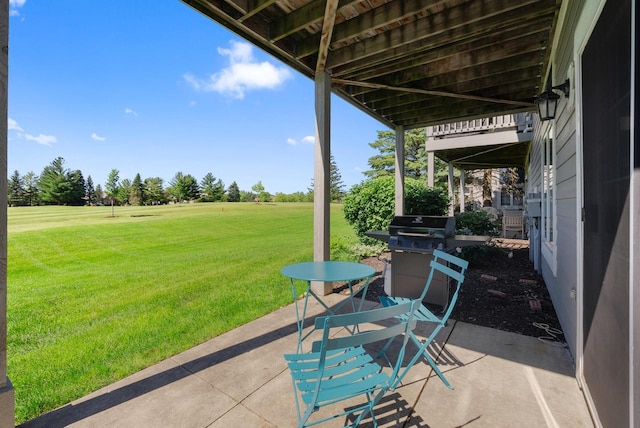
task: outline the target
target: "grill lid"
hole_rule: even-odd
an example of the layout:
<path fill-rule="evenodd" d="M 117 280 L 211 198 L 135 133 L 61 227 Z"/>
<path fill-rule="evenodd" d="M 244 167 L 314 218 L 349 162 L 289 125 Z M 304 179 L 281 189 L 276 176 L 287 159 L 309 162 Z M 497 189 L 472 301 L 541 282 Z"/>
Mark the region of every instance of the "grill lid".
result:
<path fill-rule="evenodd" d="M 411 236 L 417 238 L 423 237 L 426 238 L 445 238 L 453 235 L 455 231 L 455 218 L 444 216 L 427 216 L 413 215 L 411 216 L 398 216 L 394 217 L 390 224 L 389 229 L 390 235 L 398 235 Z"/>

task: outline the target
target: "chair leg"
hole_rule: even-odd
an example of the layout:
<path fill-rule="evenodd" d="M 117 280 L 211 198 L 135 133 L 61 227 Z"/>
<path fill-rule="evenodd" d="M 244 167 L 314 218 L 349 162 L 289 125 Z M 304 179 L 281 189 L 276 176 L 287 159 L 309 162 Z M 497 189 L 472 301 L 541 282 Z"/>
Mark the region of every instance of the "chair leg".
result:
<path fill-rule="evenodd" d="M 392 342 L 393 342 L 394 338 L 392 338 L 388 340 L 388 341 L 379 353 L 378 352 L 377 358 L 379 358 L 383 356 L 384 354 L 386 357 L 386 351 Z"/>
<path fill-rule="evenodd" d="M 426 341 L 422 342 L 417 338 L 413 332 L 410 332 L 410 337 L 414 344 L 418 347 L 418 351 L 407 365 L 400 375 L 396 379 L 389 390 L 394 391 L 408 372 L 421 356 L 425 358 L 429 364 L 444 384 L 450 389 L 454 389 L 440 370 L 435 362 L 428 353 L 428 347 L 439 331 L 442 327 L 442 325 L 438 325 Z"/>

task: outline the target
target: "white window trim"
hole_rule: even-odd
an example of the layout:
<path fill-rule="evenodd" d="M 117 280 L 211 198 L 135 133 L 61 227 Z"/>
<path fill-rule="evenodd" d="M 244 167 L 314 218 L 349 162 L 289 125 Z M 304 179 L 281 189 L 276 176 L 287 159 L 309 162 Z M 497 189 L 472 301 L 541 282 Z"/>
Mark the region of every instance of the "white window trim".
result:
<path fill-rule="evenodd" d="M 557 173 L 556 164 L 557 166 L 556 151 L 555 119 L 553 120 L 544 131 L 543 147 L 542 148 L 544 152 L 541 157 L 542 187 L 542 198 L 546 200 L 545 191 L 544 174 L 547 145 L 550 135 L 552 141 L 550 149 L 551 153 L 552 165 L 554 166 L 552 186 L 551 188 L 552 194 L 551 205 L 552 209 L 551 222 L 553 226 L 553 241 L 547 241 L 547 234 L 546 230 L 541 230 L 541 249 L 542 257 L 550 268 L 554 277 L 557 277 L 557 241 L 558 237 L 557 218 Z M 542 209 L 546 211 L 546 201 Z M 546 222 L 542 221 L 542 226 L 546 227 Z"/>

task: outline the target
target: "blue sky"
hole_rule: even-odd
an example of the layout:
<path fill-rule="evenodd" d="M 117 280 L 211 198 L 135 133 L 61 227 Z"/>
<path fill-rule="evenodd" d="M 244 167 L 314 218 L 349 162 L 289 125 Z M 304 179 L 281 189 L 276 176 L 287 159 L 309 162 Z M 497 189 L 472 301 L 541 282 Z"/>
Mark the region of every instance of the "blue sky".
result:
<path fill-rule="evenodd" d="M 10 0 L 10 13 L 8 174 L 18 170 L 22 176 L 30 171 L 38 174 L 58 156 L 63 157 L 67 168 L 81 171 L 103 186 L 112 168 L 120 170 L 120 178 L 162 177 L 167 185 L 178 170 L 199 180 L 209 171 L 227 185 L 236 180 L 241 190 L 248 190 L 260 180 L 270 193 L 305 191 L 313 179 L 314 101 L 313 82 L 177 0 L 91 0 Z M 332 100 L 332 151 L 346 188 L 363 180 L 369 157 L 377 153 L 367 145 L 376 139 L 377 131 L 389 128 L 334 96 Z"/>

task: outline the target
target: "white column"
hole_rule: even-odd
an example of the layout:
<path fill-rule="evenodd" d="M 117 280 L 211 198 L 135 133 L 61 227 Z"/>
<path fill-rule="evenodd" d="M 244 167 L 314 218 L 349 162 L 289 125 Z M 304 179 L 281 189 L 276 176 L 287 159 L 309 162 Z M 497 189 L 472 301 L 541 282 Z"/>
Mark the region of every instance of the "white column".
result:
<path fill-rule="evenodd" d="M 405 145 L 404 126 L 397 126 L 395 130 L 395 199 L 395 215 L 400 216 L 404 215 L 405 209 L 405 203 L 404 199 L 405 191 L 405 183 L 404 179 L 405 167 L 404 163 L 405 151 Z"/>
<path fill-rule="evenodd" d="M 316 74 L 315 81 L 315 113 L 316 135 L 314 161 L 314 261 L 325 261 L 330 259 L 330 104 L 331 86 L 330 75 L 327 71 Z M 312 283 L 313 290 L 318 294 L 323 295 L 332 293 L 332 283 Z"/>
<path fill-rule="evenodd" d="M 460 187 L 459 194 L 460 208 L 460 212 L 464 212 L 465 210 L 465 197 L 464 193 L 465 181 L 465 171 L 461 169 L 460 178 Z"/>
<path fill-rule="evenodd" d="M 0 427 L 14 427 L 14 391 L 11 383 L 7 375 L 7 256 L 7 164 L 8 100 L 8 50 L 9 0 L 0 0 L 0 141 Z"/>
<path fill-rule="evenodd" d="M 427 172 L 428 178 L 427 183 L 428 187 L 433 188 L 435 183 L 434 177 L 435 175 L 435 157 L 434 152 L 428 152 L 428 163 L 427 167 L 428 171 Z"/>
<path fill-rule="evenodd" d="M 450 200 L 449 211 L 449 215 L 452 216 L 454 215 L 455 196 L 454 189 L 454 169 L 453 164 L 449 163 L 448 166 L 448 193 Z"/>
<path fill-rule="evenodd" d="M 428 145 L 429 139 L 429 132 L 431 129 L 431 127 L 426 127 L 425 130 L 426 139 L 425 140 L 425 150 L 428 156 L 427 165 L 427 187 L 433 188 L 435 183 L 434 179 L 435 173 L 435 155 L 433 151 L 429 151 Z"/>

